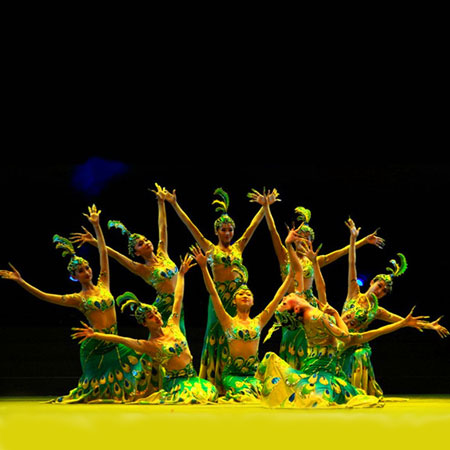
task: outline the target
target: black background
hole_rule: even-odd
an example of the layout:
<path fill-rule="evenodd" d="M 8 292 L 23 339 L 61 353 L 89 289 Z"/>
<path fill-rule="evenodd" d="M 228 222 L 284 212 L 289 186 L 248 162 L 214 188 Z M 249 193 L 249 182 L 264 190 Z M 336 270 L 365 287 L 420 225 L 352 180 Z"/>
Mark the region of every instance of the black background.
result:
<path fill-rule="evenodd" d="M 316 164 L 308 163 L 308 154 L 288 149 L 259 152 L 244 160 L 245 153 L 229 149 L 199 152 L 192 148 L 162 149 L 143 152 L 135 146 L 114 156 L 93 151 L 87 156 L 72 149 L 68 158 L 57 152 L 51 157 L 43 157 L 39 152 L 26 155 L 19 151 L 3 163 L 1 170 L 2 217 L 1 222 L 0 267 L 7 270 L 9 261 L 20 271 L 23 278 L 43 291 L 60 294 L 77 291 L 78 287 L 68 279 L 65 260 L 52 244 L 53 233 L 66 235 L 91 226 L 83 214 L 93 202 L 101 209 L 101 221 L 107 244 L 126 254 L 126 240 L 118 230 L 107 230 L 108 219 L 122 220 L 131 231 L 144 234 L 155 243 L 158 239 L 157 204 L 153 193 L 148 191 L 156 182 L 170 190 L 176 189 L 179 204 L 208 239 L 216 242 L 212 224 L 217 216 L 212 205 L 214 188 L 221 187 L 230 194 L 230 214 L 236 222 L 235 240 L 240 236 L 258 210 L 258 205 L 248 201 L 246 194 L 252 189 L 277 188 L 282 201 L 273 205 L 272 212 L 281 236 L 285 237 L 285 225 L 295 220 L 294 207 L 302 205 L 312 210 L 311 224 L 316 234 L 315 246 L 323 242 L 322 255 L 348 244 L 349 234 L 344 222 L 350 215 L 361 229 L 361 238 L 380 227 L 378 234 L 387 240 L 384 250 L 369 245 L 357 251 L 357 272 L 369 278 L 383 272 L 398 252 L 404 253 L 408 262 L 408 271 L 394 282 L 393 293 L 380 301 L 381 306 L 404 316 L 416 304 L 416 314 L 426 314 L 434 318 L 444 314 L 443 324 L 450 328 L 447 286 L 449 244 L 447 240 L 449 172 L 447 164 L 393 163 L 366 153 L 364 164 L 346 164 L 349 155 L 342 151 L 336 161 L 328 159 L 322 150 L 323 161 Z M 9 280 L 1 280 L 1 395 L 51 395 L 65 393 L 75 384 L 80 373 L 78 343 L 70 339 L 70 328 L 84 318 L 78 311 L 39 301 Z M 450 339 L 442 339 L 434 332 L 403 329 L 373 341 L 373 360 L 377 378 L 387 394 L 418 393 L 450 393 Z M 279 268 L 264 218 L 244 252 L 244 261 L 249 271 L 249 284 L 255 295 L 254 315 L 258 313 L 272 297 L 280 283 Z M 207 296 L 198 266 L 187 274 L 184 304 L 188 338 L 196 367 L 199 362 L 207 311 Z M 153 289 L 111 259 L 111 289 L 115 297 L 126 290 L 134 291 L 142 301 L 151 302 Z M 346 256 L 323 269 L 330 303 L 340 310 L 345 299 L 347 284 L 347 261 Z M 171 207 L 167 204 L 169 254 L 177 264 L 194 240 Z M 145 332 L 129 315 L 118 313 L 119 334 L 144 338 Z M 98 272 L 98 252 L 93 248 L 83 247 L 79 254 L 89 260 L 96 276 Z M 93 167 L 97 183 L 86 188 L 87 178 L 75 178 L 81 167 Z M 280 334 L 275 334 L 269 342 L 260 345 L 260 353 L 278 350 Z M 112 162 L 122 163 L 123 172 L 104 178 Z"/>

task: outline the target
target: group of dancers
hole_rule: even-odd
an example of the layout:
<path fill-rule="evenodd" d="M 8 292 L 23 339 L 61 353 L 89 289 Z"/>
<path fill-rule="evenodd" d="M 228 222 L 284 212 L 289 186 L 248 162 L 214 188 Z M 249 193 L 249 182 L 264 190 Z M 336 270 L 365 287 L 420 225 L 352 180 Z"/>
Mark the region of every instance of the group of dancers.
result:
<path fill-rule="evenodd" d="M 220 187 L 213 192 L 218 198 L 212 202 L 219 214 L 214 224 L 217 243 L 208 240 L 179 205 L 176 194 L 156 184 L 154 191 L 158 207 L 159 242 L 156 247 L 143 235 L 131 232 L 120 220 L 108 220 L 108 228 L 118 229 L 127 240 L 128 255 L 107 246 L 100 222 L 100 212 L 94 204 L 85 214 L 95 233 L 84 228 L 68 237 L 54 235 L 53 242 L 69 260 L 68 268 L 71 278 L 81 283 L 79 292 L 61 295 L 44 292 L 24 280 L 16 268 L 0 271 L 0 277 L 13 281 L 37 298 L 54 304 L 78 309 L 88 321 L 74 328 L 72 338 L 79 339 L 82 374 L 77 386 L 65 395 L 51 401 L 58 404 L 77 403 L 186 404 L 253 403 L 271 407 L 349 407 L 380 406 L 384 404 L 383 390 L 376 381 L 371 361 L 370 340 L 405 327 L 434 330 L 442 337 L 448 336 L 449 331 L 436 320 L 429 322 L 427 316 L 413 316 L 413 310 L 404 318 L 379 306 L 379 300 L 391 291 L 394 279 L 407 271 L 406 257 L 401 252 L 386 273 L 375 276 L 366 292 L 362 292 L 357 281 L 356 249 L 368 244 L 382 248 L 385 241 L 374 232 L 358 240 L 360 230 L 350 218 L 346 223 L 349 230 L 349 245 L 326 255 L 319 255 L 320 248 L 313 249 L 314 232 L 310 225 L 311 212 L 302 206 L 295 209 L 300 224 L 287 229 L 284 241 L 280 237 L 270 207 L 281 198 L 276 190 L 260 192 L 253 190 L 248 194 L 249 200 L 261 206 L 240 238 L 234 241 L 235 223 L 228 213 L 230 196 Z M 254 300 L 248 281 L 248 271 L 243 262 L 243 253 L 256 229 L 265 217 L 280 267 L 281 280 L 279 288 L 260 314 L 254 317 L 250 315 Z M 209 298 L 207 323 L 198 373 L 195 368 L 186 336 L 183 303 L 186 275 L 195 265 L 200 268 Z M 329 303 L 321 268 L 348 254 L 348 292 L 341 314 Z M 166 203 L 170 204 L 196 240 L 178 266 L 168 257 Z M 130 290 L 114 298 L 110 288 L 109 259 L 113 259 L 153 288 L 155 297 L 150 301 L 142 301 Z M 130 310 L 138 324 L 148 329 L 148 339 L 120 336 L 117 324 L 116 305 L 122 312 Z M 266 334 L 265 341 L 281 328 L 281 345 L 278 353 L 268 352 L 260 360 L 259 347 L 263 329 L 273 319 L 273 324 Z M 76 248 L 87 244 L 98 247 L 101 270 L 95 283 L 89 262 L 77 255 Z M 368 329 L 374 319 L 389 323 L 377 329 Z"/>

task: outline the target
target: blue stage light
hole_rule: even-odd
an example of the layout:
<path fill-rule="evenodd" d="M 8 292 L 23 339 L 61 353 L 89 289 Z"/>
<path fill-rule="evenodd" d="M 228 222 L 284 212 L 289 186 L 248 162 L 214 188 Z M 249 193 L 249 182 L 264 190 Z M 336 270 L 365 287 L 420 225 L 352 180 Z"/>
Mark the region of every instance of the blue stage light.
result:
<path fill-rule="evenodd" d="M 86 162 L 75 167 L 72 178 L 72 183 L 75 188 L 90 195 L 98 195 L 106 186 L 110 180 L 119 175 L 126 173 L 128 169 L 128 165 L 120 161 L 109 160 L 94 156 L 86 160 Z"/>

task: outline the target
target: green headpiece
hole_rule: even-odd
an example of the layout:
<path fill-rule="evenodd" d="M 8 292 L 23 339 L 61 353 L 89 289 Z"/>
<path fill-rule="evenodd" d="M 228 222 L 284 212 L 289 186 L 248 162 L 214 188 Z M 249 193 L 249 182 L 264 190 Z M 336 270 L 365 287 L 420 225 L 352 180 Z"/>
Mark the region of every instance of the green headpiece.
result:
<path fill-rule="evenodd" d="M 78 267 L 83 264 L 88 264 L 87 260 L 77 256 L 74 248 L 72 242 L 68 239 L 61 236 L 56 233 L 53 237 L 53 242 L 56 243 L 56 249 L 62 249 L 62 256 L 65 257 L 70 255 L 70 260 L 67 269 L 72 276 L 74 276 Z"/>
<path fill-rule="evenodd" d="M 142 238 L 142 235 L 135 233 L 130 233 L 127 228 L 123 225 L 123 223 L 117 220 L 109 220 L 107 225 L 109 229 L 113 227 L 118 229 L 121 230 L 122 234 L 127 236 L 128 238 L 128 252 L 130 256 L 135 257 L 136 257 L 135 250 L 135 246 L 137 241 Z"/>
<path fill-rule="evenodd" d="M 229 196 L 222 188 L 218 188 L 214 191 L 214 195 L 219 195 L 222 200 L 215 200 L 211 203 L 220 205 L 214 210 L 217 212 L 222 212 L 221 216 L 214 222 L 214 227 L 217 231 L 222 225 L 227 224 L 231 224 L 235 229 L 235 224 L 232 218 L 228 214 L 229 200 Z"/>
<path fill-rule="evenodd" d="M 302 232 L 310 234 L 312 240 L 314 240 L 315 236 L 313 229 L 309 226 L 309 223 L 311 219 L 311 212 L 309 209 L 299 206 L 294 210 L 297 215 L 297 220 L 301 222 L 304 222 L 299 231 Z"/>
<path fill-rule="evenodd" d="M 407 264 L 406 257 L 401 253 L 397 253 L 399 258 L 400 262 L 399 264 L 395 259 L 391 259 L 390 262 L 393 267 L 387 267 L 386 270 L 391 273 L 387 274 L 379 274 L 374 277 L 373 281 L 377 281 L 380 280 L 384 281 L 389 291 L 392 291 L 393 283 L 393 279 L 404 274 L 407 269 Z"/>
<path fill-rule="evenodd" d="M 146 315 L 149 312 L 155 313 L 159 310 L 155 306 L 143 303 L 140 302 L 136 295 L 130 292 L 125 292 L 125 293 L 117 297 L 116 300 L 117 305 L 119 306 L 122 313 L 126 307 L 130 307 L 131 310 L 134 314 L 135 318 L 139 324 L 144 324 Z"/>
<path fill-rule="evenodd" d="M 284 327 L 291 331 L 296 330 L 303 325 L 300 315 L 291 309 L 287 309 L 289 310 L 279 311 L 277 310 L 274 315 L 275 322 L 269 330 L 263 342 L 263 343 L 267 341 L 272 335 L 275 331 L 282 327 Z"/>

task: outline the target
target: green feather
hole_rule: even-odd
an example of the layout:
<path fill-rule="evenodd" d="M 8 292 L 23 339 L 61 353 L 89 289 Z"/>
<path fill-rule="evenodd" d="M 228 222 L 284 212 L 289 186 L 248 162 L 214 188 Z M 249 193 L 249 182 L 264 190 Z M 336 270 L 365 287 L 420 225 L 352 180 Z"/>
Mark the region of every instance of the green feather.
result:
<path fill-rule="evenodd" d="M 61 236 L 57 234 L 56 233 L 53 237 L 53 242 L 56 243 L 56 248 L 58 249 L 62 249 L 62 256 L 64 257 L 68 255 L 73 256 L 75 255 L 75 251 L 73 245 L 70 240 Z"/>
<path fill-rule="evenodd" d="M 220 205 L 214 210 L 217 212 L 221 211 L 225 213 L 228 211 L 229 205 L 229 197 L 227 193 L 222 189 L 224 188 L 218 188 L 214 190 L 214 195 L 218 195 L 221 199 L 222 200 L 214 200 L 211 204 L 216 204 Z"/>
<path fill-rule="evenodd" d="M 130 233 L 127 228 L 123 225 L 123 223 L 117 220 L 109 220 L 107 226 L 108 224 L 108 228 L 112 228 L 113 227 L 117 229 L 121 230 L 122 234 L 126 235 L 130 235 Z"/>
<path fill-rule="evenodd" d="M 308 209 L 300 206 L 294 209 L 295 213 L 298 215 L 297 220 L 302 221 L 306 223 L 309 223 L 311 219 L 311 211 Z"/>

